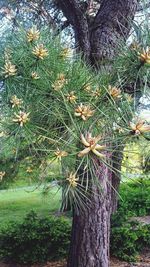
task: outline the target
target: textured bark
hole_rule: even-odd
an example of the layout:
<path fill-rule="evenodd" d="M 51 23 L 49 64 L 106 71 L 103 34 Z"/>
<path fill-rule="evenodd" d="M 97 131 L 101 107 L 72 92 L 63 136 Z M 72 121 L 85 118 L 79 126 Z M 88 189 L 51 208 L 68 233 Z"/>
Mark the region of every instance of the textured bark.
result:
<path fill-rule="evenodd" d="M 93 63 L 97 65 L 104 59 L 113 59 L 116 52 L 117 47 L 122 38 L 126 39 L 129 33 L 131 26 L 131 22 L 133 19 L 137 6 L 137 0 L 106 0 L 108 1 L 102 0 L 100 8 L 91 27 L 91 35 L 90 39 L 91 47 L 91 58 Z"/>
<path fill-rule="evenodd" d="M 123 145 L 118 148 L 120 149 L 116 148 L 116 150 L 112 155 L 112 164 L 114 172 L 113 170 L 112 175 L 112 179 L 111 196 L 111 212 L 114 213 L 117 211 L 118 197 L 119 197 L 118 194 L 121 178 L 121 173 L 120 175 L 121 169 L 121 165 L 123 157 L 123 151 L 124 147 Z M 116 170 L 118 171 L 115 171 Z"/>
<path fill-rule="evenodd" d="M 69 256 L 68 263 L 67 267 L 105 267 L 109 266 L 109 245 L 110 231 L 109 233 L 110 226 L 111 204 L 111 173 L 106 166 L 101 166 L 101 168 L 103 175 L 100 175 L 99 178 L 101 186 L 101 191 L 100 193 L 96 187 L 93 188 L 93 192 L 90 199 L 91 203 L 90 207 L 86 209 L 79 214 L 74 211 L 72 230 L 72 237 Z"/>
<path fill-rule="evenodd" d="M 134 17 L 137 8 L 138 0 L 100 0 L 100 8 L 92 22 L 87 18 L 89 18 L 86 13 L 87 10 L 83 6 L 79 0 L 56 0 L 57 6 L 61 9 L 68 20 L 73 27 L 75 34 L 76 42 L 79 48 L 83 53 L 86 58 L 90 62 L 94 65 L 99 67 L 103 60 L 113 59 L 117 49 L 120 39 L 126 39 L 129 33 L 131 27 L 131 23 Z"/>

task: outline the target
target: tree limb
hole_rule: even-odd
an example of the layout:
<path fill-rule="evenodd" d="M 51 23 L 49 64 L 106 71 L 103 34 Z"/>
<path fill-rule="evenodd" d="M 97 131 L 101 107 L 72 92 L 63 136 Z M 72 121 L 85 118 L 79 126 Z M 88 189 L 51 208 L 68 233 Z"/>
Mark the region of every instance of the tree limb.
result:
<path fill-rule="evenodd" d="M 35 3 L 31 1 L 28 3 L 27 1 L 27 6 L 32 10 L 37 13 L 37 16 L 39 16 L 43 17 L 44 20 L 48 22 L 47 23 L 52 29 L 56 30 L 57 26 L 56 22 L 49 13 L 44 7 L 44 2 L 43 0 L 37 5 L 35 5 Z"/>
<path fill-rule="evenodd" d="M 76 42 L 78 45 L 80 49 L 84 54 L 84 56 L 87 60 L 89 58 L 90 52 L 90 51 L 89 32 L 87 19 L 85 13 L 84 13 L 81 5 L 80 4 L 78 0 L 57 0 L 56 2 L 57 5 L 62 11 L 69 22 L 73 27 L 74 29 Z"/>

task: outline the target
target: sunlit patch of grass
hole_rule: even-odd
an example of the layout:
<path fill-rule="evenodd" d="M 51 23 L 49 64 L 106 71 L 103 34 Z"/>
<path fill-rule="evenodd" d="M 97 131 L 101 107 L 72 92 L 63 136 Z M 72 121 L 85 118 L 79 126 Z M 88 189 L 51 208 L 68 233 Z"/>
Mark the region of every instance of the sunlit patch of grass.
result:
<path fill-rule="evenodd" d="M 38 189 L 34 191 L 30 191 L 33 189 L 25 189 L 21 188 L 19 189 L 5 190 L 1 190 L 0 193 L 0 225 L 4 224 L 11 220 L 20 221 L 21 221 L 26 214 L 27 213 L 31 210 L 33 210 L 38 214 L 41 216 L 49 215 L 52 212 L 59 209 L 60 202 L 61 196 L 60 192 L 57 192 L 57 189 L 53 189 L 50 194 L 44 197 L 43 197 L 42 193 L 42 189 Z"/>

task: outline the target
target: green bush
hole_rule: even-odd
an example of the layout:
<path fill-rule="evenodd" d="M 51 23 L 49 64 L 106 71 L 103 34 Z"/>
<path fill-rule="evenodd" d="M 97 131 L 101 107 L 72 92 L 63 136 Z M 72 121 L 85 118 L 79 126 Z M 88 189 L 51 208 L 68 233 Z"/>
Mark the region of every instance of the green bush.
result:
<path fill-rule="evenodd" d="M 138 216 L 144 216 L 150 213 L 150 179 L 139 179 L 128 183 L 122 184 L 119 192 L 121 197 L 119 200 L 118 210 L 112 217 L 111 226 L 111 254 L 123 260 L 128 261 L 135 261 L 137 256 L 141 250 L 145 247 L 150 247 L 150 225 L 142 225 L 136 222 L 132 222 L 129 217 Z"/>
<path fill-rule="evenodd" d="M 8 262 L 27 263 L 46 262 L 44 261 L 62 258 L 66 256 L 69 248 L 70 230 L 71 230 L 70 223 L 68 220 L 62 217 L 53 217 L 41 218 L 37 217 L 36 213 L 32 211 L 26 217 L 22 223 L 11 223 L 4 228 L 0 230 L 0 259 Z"/>
<path fill-rule="evenodd" d="M 120 190 L 120 194 L 122 199 L 120 199 L 119 204 L 119 208 L 127 210 L 133 215 L 138 216 L 142 216 L 149 215 L 150 213 L 150 179 L 137 179 L 133 182 L 126 183 L 121 185 Z"/>
<path fill-rule="evenodd" d="M 138 226 L 136 230 L 136 233 L 138 238 L 136 243 L 138 250 L 142 250 L 144 246 L 145 247 L 150 247 L 150 225 L 144 225 L 138 224 Z"/>
<path fill-rule="evenodd" d="M 111 254 L 115 256 L 120 259 L 130 262 L 136 260 L 136 257 L 139 253 L 144 247 L 149 247 L 150 245 L 150 225 L 143 225 L 133 221 L 130 221 L 128 216 L 125 213 L 123 216 L 123 210 L 119 210 L 112 218 L 112 222 L 111 235 L 110 240 L 111 246 L 110 251 L 111 249 Z"/>
<path fill-rule="evenodd" d="M 130 224 L 126 224 L 119 227 L 116 227 L 112 228 L 111 235 L 111 254 L 117 257 L 126 261 L 135 261 L 135 259 L 138 253 L 137 249 L 136 244 L 138 238 L 136 233 L 133 230 Z"/>

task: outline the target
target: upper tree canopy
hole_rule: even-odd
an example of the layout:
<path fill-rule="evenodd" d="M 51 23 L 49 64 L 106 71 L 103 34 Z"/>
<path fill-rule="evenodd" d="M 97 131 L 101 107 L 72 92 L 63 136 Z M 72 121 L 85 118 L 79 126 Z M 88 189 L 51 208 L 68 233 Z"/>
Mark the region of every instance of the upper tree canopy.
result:
<path fill-rule="evenodd" d="M 127 47 L 123 44 L 120 49 L 120 55 L 115 59 L 113 67 L 110 74 L 107 70 L 97 74 L 92 71 L 91 68 L 84 64 L 80 56 L 73 56 L 68 48 L 61 45 L 58 37 L 51 36 L 48 30 L 33 27 L 26 31 L 20 30 L 16 31 L 6 43 L 4 49 L 4 56 L 0 59 L 1 75 L 1 80 L 3 84 L 3 89 L 1 92 L 1 134 L 2 146 L 1 151 L 3 151 L 8 143 L 13 143 L 12 150 L 15 160 L 19 155 L 20 149 L 25 149 L 26 153 L 38 158 L 38 157 L 49 158 L 49 162 L 46 168 L 50 168 L 54 159 L 62 160 L 65 167 L 61 173 L 61 179 L 58 183 L 64 187 L 63 208 L 66 207 L 68 200 L 77 208 L 85 203 L 89 193 L 92 189 L 92 185 L 99 183 L 98 179 L 105 165 L 114 173 L 116 170 L 111 163 L 111 156 L 118 143 L 123 146 L 127 141 L 130 142 L 143 138 L 148 138 L 148 134 L 150 127 L 146 122 L 140 119 L 136 113 L 135 99 L 137 92 L 136 82 L 139 78 L 138 90 L 145 91 L 149 90 L 147 83 L 149 76 L 149 68 L 150 52 L 139 45 Z M 133 86 L 132 94 L 128 94 L 125 87 L 126 81 L 130 82 Z M 7 176 L 7 170 L 1 170 L 1 181 Z M 101 169 L 97 168 L 100 163 Z M 44 177 L 44 169 L 42 173 Z"/>

